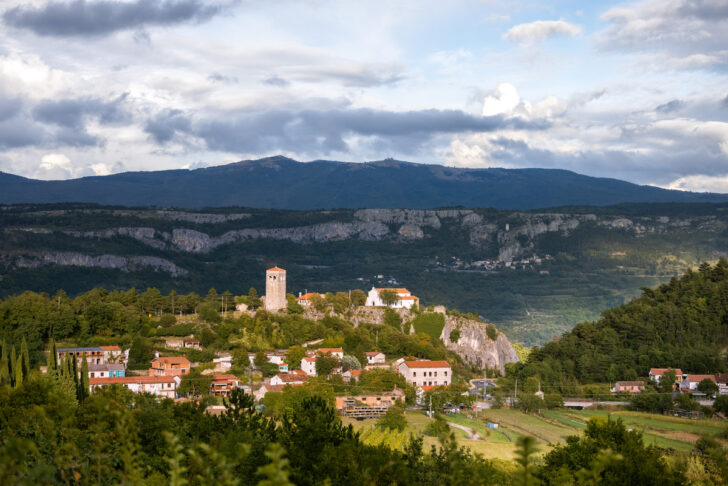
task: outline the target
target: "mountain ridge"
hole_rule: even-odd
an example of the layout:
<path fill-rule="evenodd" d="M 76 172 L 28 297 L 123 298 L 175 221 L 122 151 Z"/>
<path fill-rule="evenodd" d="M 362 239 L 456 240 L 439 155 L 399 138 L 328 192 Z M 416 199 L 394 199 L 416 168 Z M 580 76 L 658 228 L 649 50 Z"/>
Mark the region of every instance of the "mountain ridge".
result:
<path fill-rule="evenodd" d="M 280 155 L 197 169 L 176 169 L 157 171 L 138 171 L 65 180 L 43 181 L 0 172 L 0 203 L 48 203 L 75 202 L 114 205 L 192 208 L 233 206 L 276 209 L 399 208 L 425 209 L 456 206 L 522 210 L 573 205 L 603 206 L 623 203 L 710 202 L 727 202 L 727 194 L 685 192 L 637 184 L 610 178 L 593 177 L 562 169 L 457 168 L 434 164 L 422 164 L 389 159 L 367 162 L 343 162 L 324 160 L 300 162 Z"/>

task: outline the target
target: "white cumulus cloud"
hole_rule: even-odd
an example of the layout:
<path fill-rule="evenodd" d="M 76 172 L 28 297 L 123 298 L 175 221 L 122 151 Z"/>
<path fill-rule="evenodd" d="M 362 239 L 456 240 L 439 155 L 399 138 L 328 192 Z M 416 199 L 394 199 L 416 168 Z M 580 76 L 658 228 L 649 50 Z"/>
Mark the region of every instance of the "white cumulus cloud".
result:
<path fill-rule="evenodd" d="M 507 40 L 516 42 L 531 41 L 536 41 L 547 38 L 558 36 L 574 36 L 579 35 L 582 31 L 582 27 L 562 20 L 540 20 L 533 22 L 515 25 L 504 34 L 503 38 Z"/>

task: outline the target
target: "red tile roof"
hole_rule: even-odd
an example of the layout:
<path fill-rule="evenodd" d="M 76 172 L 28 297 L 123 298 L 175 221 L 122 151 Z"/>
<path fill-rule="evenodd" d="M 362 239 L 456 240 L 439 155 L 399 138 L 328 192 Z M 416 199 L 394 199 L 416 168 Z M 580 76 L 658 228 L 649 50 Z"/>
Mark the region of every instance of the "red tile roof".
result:
<path fill-rule="evenodd" d="M 316 350 L 315 351 L 322 354 L 339 353 L 343 353 L 343 348 L 320 348 Z"/>
<path fill-rule="evenodd" d="M 688 374 L 687 376 L 689 381 L 692 382 L 700 382 L 704 380 L 705 379 L 709 379 L 716 383 L 716 379 L 715 375 L 699 374 Z"/>
<path fill-rule="evenodd" d="M 681 375 L 682 373 L 681 369 L 664 368 L 652 368 L 649 372 L 653 375 L 661 375 L 668 371 L 674 371 L 676 375 Z"/>
<path fill-rule="evenodd" d="M 357 377 L 361 376 L 361 375 L 363 371 L 361 370 L 350 370 L 350 371 L 352 375 Z"/>
<path fill-rule="evenodd" d="M 236 381 L 240 380 L 234 375 L 230 374 L 215 374 L 217 375 L 213 375 L 213 381 L 221 381 L 232 380 Z"/>
<path fill-rule="evenodd" d="M 421 389 L 427 392 L 435 389 L 439 389 L 448 388 L 448 385 L 434 385 L 430 386 L 420 386 Z"/>
<path fill-rule="evenodd" d="M 101 349 L 105 351 L 121 351 L 121 348 L 117 346 L 100 346 Z"/>
<path fill-rule="evenodd" d="M 323 298 L 324 297 L 323 294 L 317 293 L 313 293 L 309 292 L 309 293 L 304 294 L 299 297 L 298 296 L 298 300 L 309 300 L 314 296 L 319 296 Z"/>
<path fill-rule="evenodd" d="M 410 293 L 409 289 L 403 288 L 375 288 L 378 292 L 387 291 L 393 291 L 399 294 L 400 293 Z"/>
<path fill-rule="evenodd" d="M 376 351 L 372 351 L 374 352 L 365 352 L 365 355 L 368 356 L 375 356 L 379 354 L 383 354 L 383 353 Z"/>
<path fill-rule="evenodd" d="M 282 381 L 286 383 L 306 381 L 308 377 L 306 374 L 305 376 L 298 374 L 277 374 L 276 376 Z"/>
<path fill-rule="evenodd" d="M 411 368 L 449 368 L 451 367 L 449 363 L 445 361 L 437 361 L 421 360 L 419 361 L 405 361 L 404 364 Z"/>
<path fill-rule="evenodd" d="M 185 364 L 189 366 L 191 362 L 187 358 L 183 356 L 177 357 L 159 357 L 152 360 L 152 363 L 157 362 L 171 364 Z"/>
<path fill-rule="evenodd" d="M 123 377 L 89 378 L 89 384 L 92 385 L 127 384 L 134 383 L 148 384 L 157 383 L 169 383 L 176 382 L 173 376 L 125 376 Z"/>
<path fill-rule="evenodd" d="M 266 271 L 280 271 L 285 272 L 285 270 L 276 266 L 271 268 L 270 268 Z"/>

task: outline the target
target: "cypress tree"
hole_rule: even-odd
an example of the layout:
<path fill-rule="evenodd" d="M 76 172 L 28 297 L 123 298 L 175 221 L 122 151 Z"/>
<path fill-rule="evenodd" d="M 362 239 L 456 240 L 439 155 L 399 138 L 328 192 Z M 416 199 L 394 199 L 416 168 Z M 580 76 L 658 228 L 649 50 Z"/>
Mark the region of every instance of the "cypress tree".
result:
<path fill-rule="evenodd" d="M 55 350 L 54 352 L 55 344 L 53 337 L 52 339 L 50 349 L 48 353 L 47 360 L 47 368 L 48 372 L 55 370 Z"/>
<path fill-rule="evenodd" d="M 7 344 L 4 338 L 2 342 L 2 346 L 0 349 L 0 358 L 6 358 L 8 357 L 7 352 Z"/>
<path fill-rule="evenodd" d="M 21 346 L 21 355 L 23 367 L 23 373 L 26 378 L 30 372 L 30 361 L 28 348 L 27 343 L 25 336 L 23 336 Z"/>
<path fill-rule="evenodd" d="M 79 394 L 78 392 L 79 386 L 78 365 L 77 357 L 73 355 L 72 359 L 71 372 L 72 372 L 73 380 L 77 393 L 76 392 L 77 398 Z"/>
<path fill-rule="evenodd" d="M 15 367 L 15 387 L 19 387 L 23 382 L 23 370 L 22 357 L 18 356 Z"/>
<path fill-rule="evenodd" d="M 81 368 L 81 372 L 79 392 L 78 397 L 81 403 L 89 394 L 89 389 L 90 385 L 89 380 L 89 376 L 88 363 L 86 359 L 85 353 L 84 352 Z"/>
<path fill-rule="evenodd" d="M 18 362 L 16 357 L 16 353 L 14 345 L 11 349 L 10 357 L 8 365 L 9 365 L 8 368 L 9 376 L 14 380 L 17 375 L 16 367 Z"/>
<path fill-rule="evenodd" d="M 56 371 L 58 367 L 57 356 L 57 349 L 56 344 L 54 338 L 52 338 L 51 353 L 52 358 L 51 359 L 52 368 Z"/>
<path fill-rule="evenodd" d="M 0 384 L 6 383 L 10 383 L 9 365 L 7 356 L 3 356 L 0 360 Z"/>

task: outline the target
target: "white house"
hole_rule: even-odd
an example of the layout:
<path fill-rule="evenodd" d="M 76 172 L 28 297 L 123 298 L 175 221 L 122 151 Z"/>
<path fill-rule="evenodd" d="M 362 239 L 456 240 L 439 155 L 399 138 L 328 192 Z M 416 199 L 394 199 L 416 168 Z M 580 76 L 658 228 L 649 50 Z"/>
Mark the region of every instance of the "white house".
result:
<path fill-rule="evenodd" d="M 715 375 L 695 374 L 687 374 L 683 376 L 682 384 L 682 388 L 686 388 L 692 391 L 697 390 L 699 383 L 705 379 L 708 379 L 712 381 L 717 384 Z"/>
<path fill-rule="evenodd" d="M 412 295 L 410 291 L 405 288 L 373 288 L 369 292 L 365 305 L 377 307 L 388 306 L 392 308 L 405 308 L 409 309 L 419 302 L 419 298 Z M 385 304 L 381 297 L 381 292 L 388 291 L 394 292 L 397 296 L 397 300 L 391 304 Z"/>
<path fill-rule="evenodd" d="M 682 373 L 681 369 L 664 368 L 652 368 L 649 372 L 649 376 L 650 380 L 651 380 L 657 384 L 659 384 L 662 376 L 665 372 L 670 371 L 674 371 L 676 378 L 676 382 L 682 382 Z"/>
<path fill-rule="evenodd" d="M 122 377 L 90 378 L 89 383 L 90 391 L 106 386 L 117 385 L 125 386 L 134 393 L 149 393 L 163 397 L 175 399 L 176 389 L 180 381 L 179 376 L 124 376 Z"/>
<path fill-rule="evenodd" d="M 306 356 L 301 361 L 301 370 L 310 376 L 316 376 L 316 358 Z"/>
<path fill-rule="evenodd" d="M 405 377 L 407 382 L 420 386 L 449 386 L 452 382 L 452 370 L 450 365 L 445 361 L 418 360 L 416 361 L 405 361 L 400 364 L 398 368 L 398 373 Z"/>
<path fill-rule="evenodd" d="M 88 377 L 92 378 L 121 377 L 125 376 L 125 368 L 123 364 L 119 363 L 108 363 L 104 364 L 88 364 Z"/>
<path fill-rule="evenodd" d="M 386 358 L 385 354 L 380 352 L 375 351 L 373 352 L 365 352 L 365 354 L 367 361 L 366 365 L 379 365 L 386 364 Z"/>
<path fill-rule="evenodd" d="M 298 385 L 302 384 L 308 380 L 308 375 L 303 372 L 296 370 L 295 372 L 286 374 L 278 374 L 272 377 L 270 381 L 270 385 Z"/>
<path fill-rule="evenodd" d="M 325 298 L 324 294 L 316 293 L 311 293 L 301 294 L 299 291 L 299 295 L 297 299 L 297 303 L 302 306 L 307 307 L 312 305 L 312 299 L 314 296 L 318 296 L 322 298 Z"/>

